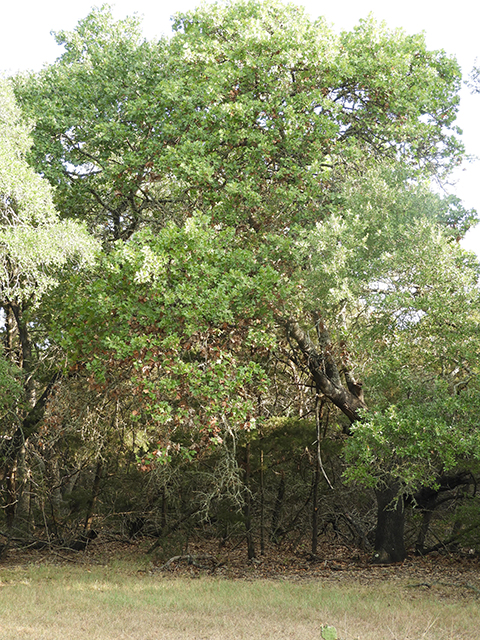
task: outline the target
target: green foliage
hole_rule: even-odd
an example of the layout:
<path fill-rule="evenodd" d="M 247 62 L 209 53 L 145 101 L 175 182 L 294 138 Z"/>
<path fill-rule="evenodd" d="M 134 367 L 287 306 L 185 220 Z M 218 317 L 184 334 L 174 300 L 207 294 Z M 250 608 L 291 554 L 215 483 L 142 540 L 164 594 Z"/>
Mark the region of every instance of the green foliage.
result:
<path fill-rule="evenodd" d="M 26 163 L 26 155 L 31 145 L 30 128 L 24 123 L 19 109 L 15 102 L 13 91 L 8 82 L 1 80 L 0 85 L 0 281 L 3 299 L 23 301 L 35 298 L 39 300 L 44 292 L 56 284 L 58 270 L 75 261 L 79 266 L 94 260 L 95 244 L 86 232 L 83 225 L 59 221 L 52 200 L 52 190 L 49 184 Z"/>
<path fill-rule="evenodd" d="M 135 228 L 135 218 L 146 213 L 148 198 L 142 204 L 137 193 L 143 174 L 148 174 L 153 149 L 149 131 L 166 107 L 151 81 L 162 67 L 160 46 L 143 42 L 136 18 L 114 23 L 109 8 L 105 5 L 82 20 L 73 32 L 59 32 L 56 36 L 57 43 L 65 47 L 65 52 L 58 62 L 35 76 L 16 78 L 16 90 L 27 113 L 36 120 L 34 132 L 35 145 L 29 157 L 56 188 L 55 200 L 64 217 L 87 219 L 91 228 L 105 232 L 105 225 L 110 225 L 109 231 L 117 239 L 125 229 Z"/>
<path fill-rule="evenodd" d="M 378 311 L 388 301 L 388 324 L 395 305 L 408 304 L 403 312 L 407 315 L 415 296 L 409 286 L 430 290 L 434 282 L 438 296 L 447 296 L 450 286 L 458 280 L 457 289 L 462 279 L 467 290 L 474 286 L 476 275 L 475 257 L 457 251 L 447 237 L 467 229 L 476 212 L 467 212 L 448 199 L 443 200 L 431 192 L 424 183 L 409 184 L 401 168 L 382 165 L 344 181 L 344 207 L 340 212 L 331 214 L 327 220 L 317 223 L 315 229 L 299 232 L 296 244 L 298 264 L 303 265 L 302 281 L 308 295 L 311 308 L 320 307 L 329 321 L 336 323 L 342 310 L 348 308 L 346 315 L 355 315 L 359 305 L 364 309 L 371 305 Z M 466 271 L 459 267 L 465 265 Z"/>
<path fill-rule="evenodd" d="M 91 384 L 100 391 L 114 385 L 136 399 L 130 419 L 150 424 L 168 449 L 169 435 L 176 432 L 176 443 L 185 446 L 200 435 L 209 447 L 221 443 L 224 430 L 255 429 L 255 397 L 265 389 L 266 379 L 261 359 L 248 354 L 247 349 L 260 354 L 271 341 L 266 332 L 272 293 L 280 295 L 289 291 L 272 268 L 258 260 L 255 253 L 242 247 L 231 229 L 214 229 L 204 217 L 194 215 L 182 228 L 170 223 L 156 235 L 146 231 L 137 234 L 126 244 L 119 244 L 116 250 L 105 255 L 99 270 L 88 279 L 82 273 L 75 277 L 51 299 L 51 335 L 65 350 L 70 370 L 85 370 Z"/>
<path fill-rule="evenodd" d="M 365 414 L 362 421 L 352 427 L 353 436 L 347 444 L 346 455 L 352 465 L 346 475 L 350 479 L 375 485 L 387 477 L 396 477 L 409 492 L 422 484 L 432 487 L 441 473 L 467 466 L 480 454 L 477 425 L 480 402 L 478 356 L 480 352 L 478 266 L 472 255 L 468 255 L 424 221 L 412 227 L 413 234 L 399 255 L 387 254 L 381 258 L 392 265 L 376 282 L 373 294 L 365 298 L 366 305 L 357 318 L 356 328 L 370 359 L 364 369 L 364 380 L 370 390 L 369 401 L 375 409 Z"/>
<path fill-rule="evenodd" d="M 56 187 L 56 201 L 64 216 L 85 218 L 100 233 L 113 239 L 126 238 L 146 222 L 161 224 L 167 219 L 181 220 L 197 207 L 215 219 L 240 228 L 287 230 L 295 221 L 303 225 L 325 219 L 341 202 L 341 186 L 347 173 L 357 172 L 381 158 L 401 161 L 410 176 L 429 175 L 447 170 L 462 152 L 453 123 L 457 111 L 460 74 L 457 63 L 441 51 L 427 52 L 423 38 L 389 30 L 370 19 L 337 38 L 322 19 L 312 22 L 301 8 L 275 1 L 259 2 L 253 0 L 209 5 L 174 17 L 174 36 L 168 41 L 144 42 L 136 19 L 114 22 L 107 6 L 95 10 L 71 32 L 59 32 L 56 40 L 67 49 L 57 62 L 36 75 L 15 79 L 16 94 L 27 114 L 36 121 L 32 161 Z"/>
<path fill-rule="evenodd" d="M 412 492 L 420 486 L 434 486 L 441 472 L 449 473 L 460 465 L 465 466 L 471 458 L 478 459 L 480 455 L 480 444 L 477 425 L 477 418 L 480 405 L 480 395 L 478 390 L 453 396 L 444 388 L 432 390 L 431 394 L 421 402 L 409 402 L 407 398 L 399 405 L 390 405 L 383 411 L 370 412 L 363 420 L 352 427 L 353 439 L 347 444 L 346 456 L 351 465 L 346 473 L 348 479 L 375 485 L 390 477 L 400 479 L 403 489 Z"/>
<path fill-rule="evenodd" d="M 1 391 L 0 398 L 0 421 L 11 420 L 11 416 L 15 414 L 16 408 L 21 405 L 23 393 L 23 384 L 24 380 L 21 370 L 13 363 L 7 361 L 4 357 L 4 351 L 3 346 L 0 346 L 0 387 Z"/>
<path fill-rule="evenodd" d="M 38 330 L 38 319 L 32 310 L 38 306 L 43 295 L 58 284 L 61 271 L 73 267 L 79 269 L 85 264 L 93 262 L 97 245 L 86 232 L 83 225 L 60 221 L 53 205 L 51 186 L 27 164 L 26 157 L 31 144 L 30 132 L 31 127 L 26 124 L 17 105 L 9 82 L 0 79 L 0 306 L 2 310 L 2 331 L 5 346 L 0 355 L 0 379 L 2 390 L 0 401 L 0 413 L 6 424 L 15 423 L 24 408 L 23 388 L 25 384 L 33 385 L 21 369 L 26 369 L 31 373 L 32 366 L 27 327 L 21 315 L 28 307 L 31 312 L 30 325 Z M 11 313 L 14 305 L 16 314 Z"/>

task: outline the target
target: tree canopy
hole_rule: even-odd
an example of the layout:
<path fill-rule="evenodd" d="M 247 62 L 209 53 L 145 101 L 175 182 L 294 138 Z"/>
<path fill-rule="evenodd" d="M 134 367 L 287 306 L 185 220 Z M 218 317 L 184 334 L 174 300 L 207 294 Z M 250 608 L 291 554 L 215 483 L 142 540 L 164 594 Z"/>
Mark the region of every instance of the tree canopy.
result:
<path fill-rule="evenodd" d="M 457 162 L 462 150 L 454 124 L 457 109 L 460 72 L 456 61 L 440 51 L 428 52 L 422 36 L 410 36 L 365 19 L 353 32 L 334 36 L 323 19 L 313 23 L 299 7 L 277 3 L 244 2 L 212 5 L 175 17 L 171 39 L 153 43 L 142 40 L 136 19 L 115 23 L 108 9 L 95 10 L 72 32 L 59 32 L 56 37 L 66 50 L 59 60 L 37 75 L 17 80 L 17 96 L 35 122 L 36 145 L 30 158 L 57 188 L 57 200 L 63 215 L 86 217 L 92 225 L 99 223 L 111 238 L 126 238 L 143 224 L 175 216 L 180 221 L 194 208 L 207 212 L 218 222 L 264 230 L 317 222 L 335 207 L 345 174 L 380 160 L 400 161 L 411 176 L 441 174 Z"/>

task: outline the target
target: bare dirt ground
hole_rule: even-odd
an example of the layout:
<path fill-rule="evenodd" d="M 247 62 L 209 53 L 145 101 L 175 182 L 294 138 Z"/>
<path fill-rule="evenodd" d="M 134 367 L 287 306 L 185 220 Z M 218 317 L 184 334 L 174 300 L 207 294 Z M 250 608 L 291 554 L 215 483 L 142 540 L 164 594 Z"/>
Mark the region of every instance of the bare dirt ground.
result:
<path fill-rule="evenodd" d="M 219 553 L 209 553 L 204 544 L 191 544 L 188 553 L 170 562 L 158 564 L 151 570 L 167 574 L 199 576 L 206 573 L 229 578 L 248 580 L 263 579 L 297 581 L 317 581 L 335 583 L 356 583 L 365 586 L 379 582 L 398 582 L 399 587 L 407 587 L 414 594 L 416 590 L 426 590 L 442 598 L 480 599 L 480 558 L 467 553 L 449 554 L 434 553 L 424 558 L 411 555 L 403 563 L 386 566 L 376 566 L 371 563 L 371 555 L 352 551 L 344 547 L 325 545 L 318 556 L 313 559 L 309 553 L 298 551 L 294 553 L 286 547 L 268 547 L 264 556 L 260 555 L 252 560 L 248 560 L 245 548 Z"/>
<path fill-rule="evenodd" d="M 436 598 L 480 600 L 480 557 L 466 549 L 456 553 L 436 552 L 422 558 L 411 554 L 402 564 L 379 566 L 371 564 L 371 555 L 336 544 L 323 543 L 315 559 L 305 550 L 299 549 L 293 550 L 287 545 L 267 545 L 263 556 L 258 551 L 256 559 L 248 560 L 245 542 L 219 547 L 218 542 L 205 540 L 189 543 L 187 548 L 172 555 L 163 553 L 161 547 L 157 553 L 146 554 L 152 543 L 151 538 L 132 541 L 113 539 L 100 535 L 98 539 L 90 543 L 85 551 L 75 551 L 54 547 L 40 551 L 10 547 L 0 560 L 0 567 L 25 566 L 29 564 L 73 564 L 82 566 L 121 564 L 122 568 L 128 571 L 176 577 L 190 577 L 211 576 L 235 580 L 249 580 L 320 581 L 324 583 L 351 583 L 366 586 L 381 582 L 397 582 L 400 588 L 407 588 L 412 595 L 419 591 L 427 591 Z"/>

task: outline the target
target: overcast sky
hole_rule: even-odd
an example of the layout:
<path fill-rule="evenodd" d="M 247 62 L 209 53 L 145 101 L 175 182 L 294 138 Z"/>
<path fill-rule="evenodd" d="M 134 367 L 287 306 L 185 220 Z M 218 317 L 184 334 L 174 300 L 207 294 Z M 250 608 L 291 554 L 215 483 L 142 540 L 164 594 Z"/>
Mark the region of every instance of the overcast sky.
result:
<path fill-rule="evenodd" d="M 403 0 L 396 2 L 385 0 L 344 0 L 334 3 L 325 3 L 313 0 L 293 0 L 297 4 L 304 5 L 313 18 L 323 14 L 335 30 L 350 29 L 371 12 L 390 27 L 401 27 L 408 33 L 425 32 L 428 48 L 443 49 L 457 57 L 466 80 L 476 59 L 480 59 L 479 27 L 480 23 L 480 6 L 471 0 L 461 0 L 451 3 L 428 0 Z M 90 0 L 2 0 L 0 31 L 0 72 L 9 73 L 17 70 L 40 69 L 44 64 L 53 62 L 61 53 L 50 32 L 64 29 L 69 31 L 94 7 L 103 3 Z M 118 0 L 110 3 L 117 18 L 136 13 L 143 15 L 143 30 L 147 39 L 170 33 L 170 17 L 173 12 L 189 10 L 200 4 L 199 0 L 178 0 L 174 3 L 161 0 Z M 457 123 L 463 130 L 463 140 L 469 154 L 480 157 L 480 94 L 472 95 L 466 87 L 462 92 L 460 115 Z M 456 177 L 456 184 L 452 191 L 461 197 L 466 205 L 480 210 L 480 160 L 465 166 Z M 475 251 L 480 257 L 480 226 L 465 239 L 464 246 Z"/>

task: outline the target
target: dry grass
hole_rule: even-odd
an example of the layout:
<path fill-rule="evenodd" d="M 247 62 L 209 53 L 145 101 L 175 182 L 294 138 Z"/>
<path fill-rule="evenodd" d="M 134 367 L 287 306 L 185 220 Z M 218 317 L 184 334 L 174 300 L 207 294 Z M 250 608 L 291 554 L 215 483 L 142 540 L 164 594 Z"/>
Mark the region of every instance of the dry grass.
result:
<path fill-rule="evenodd" d="M 406 580 L 390 580 L 364 585 L 354 581 L 333 583 L 319 579 L 297 582 L 289 580 L 233 580 L 222 578 L 174 578 L 142 569 L 138 565 L 111 563 L 106 566 L 55 565 L 49 564 L 15 566 L 0 570 L 0 640 L 74 640 L 87 638 L 91 640 L 254 640 L 259 639 L 320 640 L 322 624 L 335 625 L 341 640 L 472 640 L 479 637 L 480 609 L 476 590 L 460 592 L 445 585 L 409 586 Z"/>

